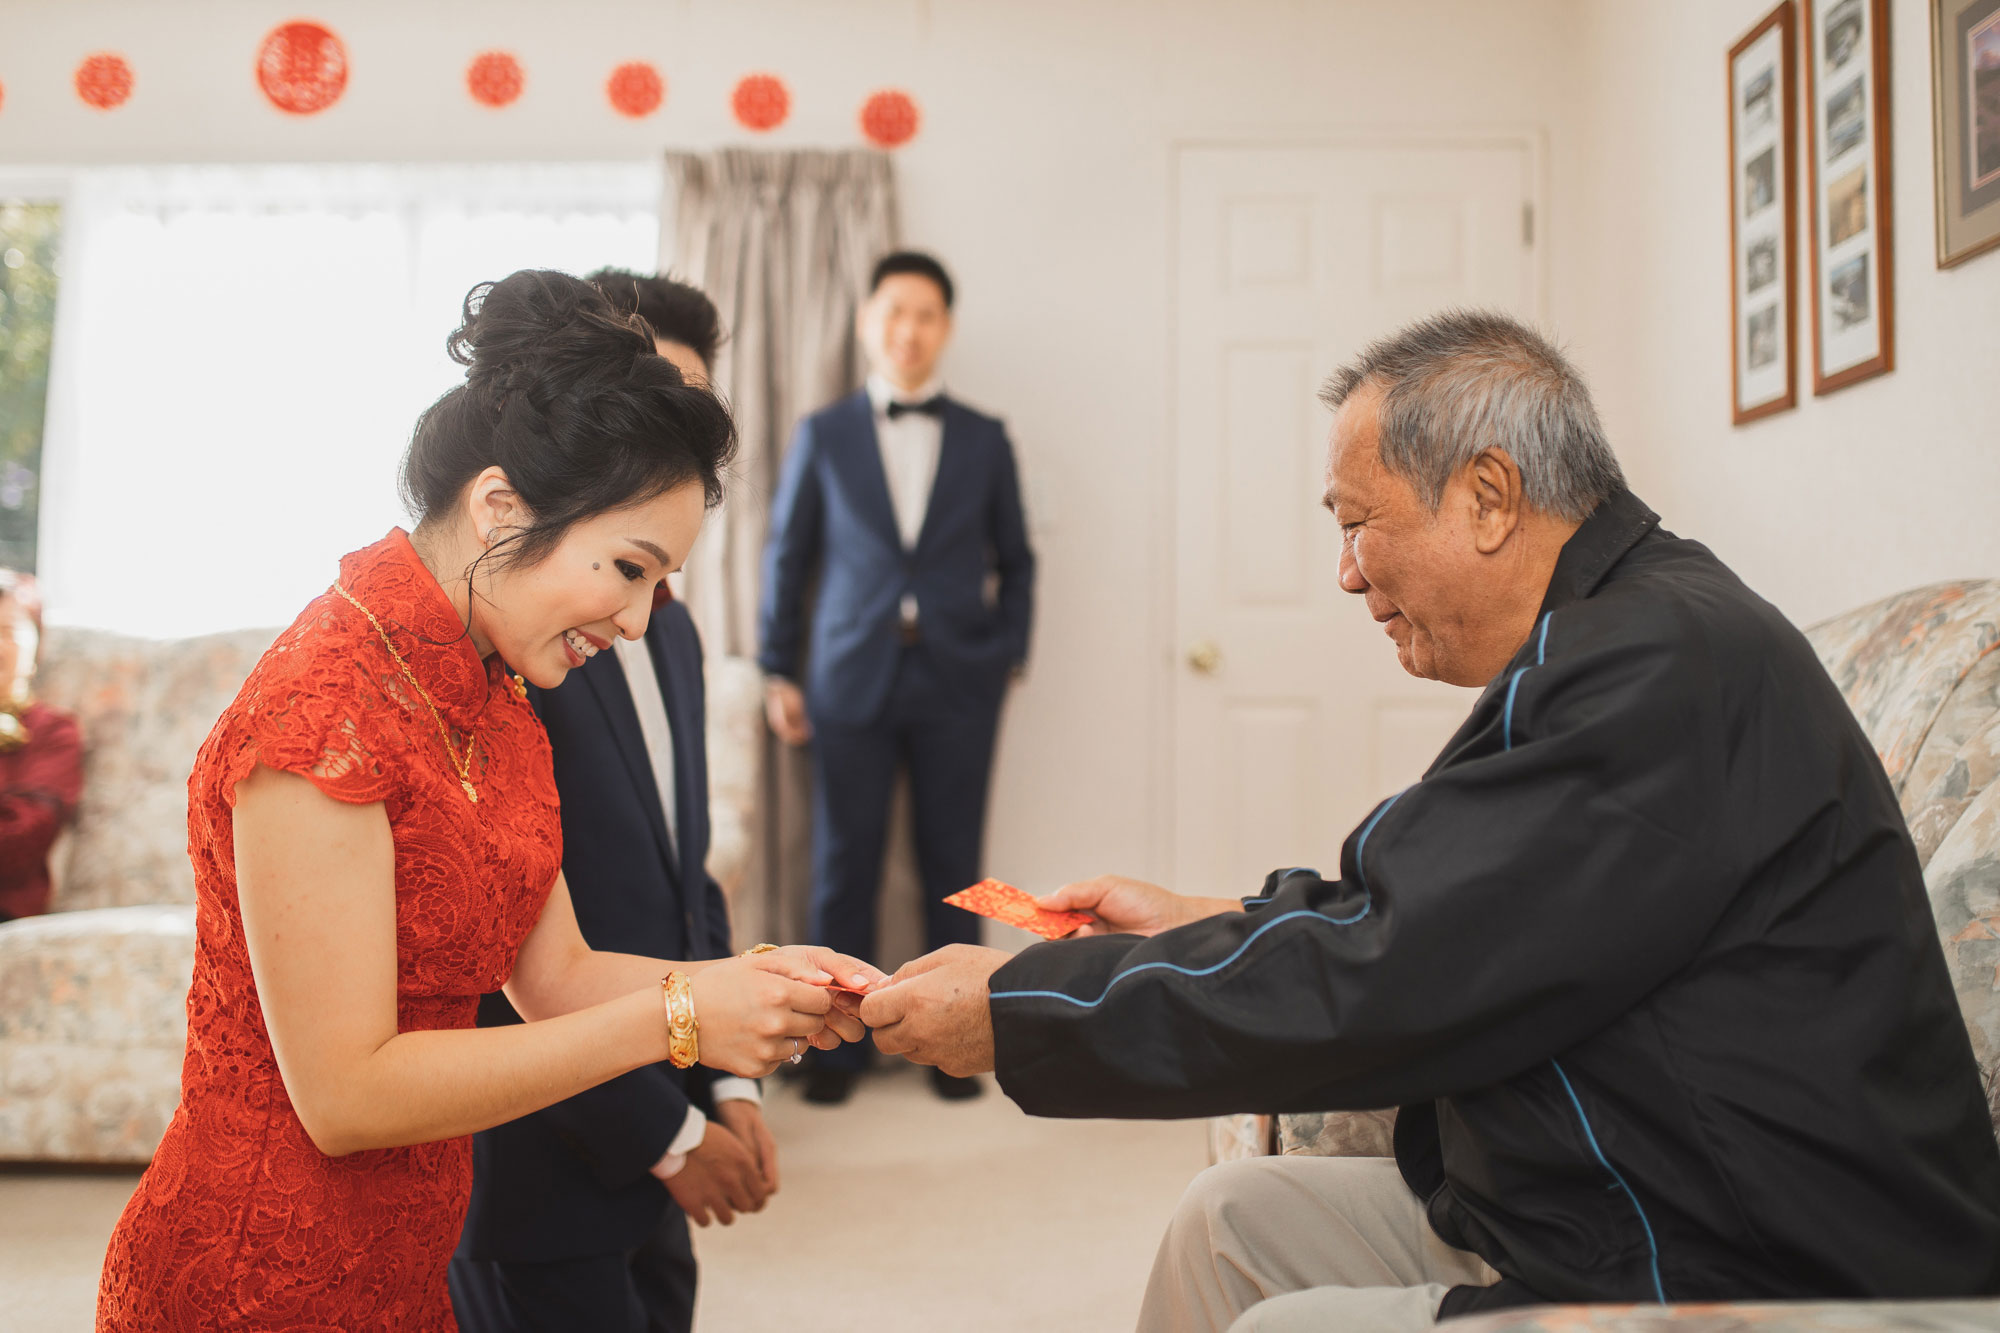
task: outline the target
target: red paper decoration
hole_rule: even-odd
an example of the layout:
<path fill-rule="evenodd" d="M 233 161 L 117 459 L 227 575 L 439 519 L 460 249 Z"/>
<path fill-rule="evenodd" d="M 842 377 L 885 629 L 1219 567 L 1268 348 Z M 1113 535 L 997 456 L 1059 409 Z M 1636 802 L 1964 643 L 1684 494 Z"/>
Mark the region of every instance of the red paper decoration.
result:
<path fill-rule="evenodd" d="M 731 100 L 733 113 L 737 121 L 746 128 L 758 132 L 767 132 L 782 124 L 788 118 L 790 107 L 790 94 L 785 84 L 773 75 L 753 74 L 742 78 L 735 87 Z"/>
<path fill-rule="evenodd" d="M 499 108 L 514 102 L 523 91 L 525 79 L 523 68 L 512 54 L 499 51 L 490 51 L 478 55 L 468 68 L 466 78 L 469 91 L 474 100 L 488 107 Z"/>
<path fill-rule="evenodd" d="M 906 93 L 896 90 L 882 90 L 871 95 L 862 107 L 860 120 L 863 133 L 869 141 L 884 149 L 893 149 L 906 143 L 917 134 L 921 118 L 914 102 Z"/>
<path fill-rule="evenodd" d="M 108 110 L 118 107 L 128 100 L 133 90 L 134 76 L 130 65 L 119 55 L 108 53 L 97 53 L 86 57 L 76 70 L 74 81 L 77 94 L 84 103 L 100 110 Z"/>
<path fill-rule="evenodd" d="M 610 104 L 620 113 L 633 118 L 642 118 L 655 112 L 664 101 L 665 85 L 658 71 L 649 63 L 636 61 L 619 65 L 611 74 L 606 89 Z"/>
<path fill-rule="evenodd" d="M 257 53 L 256 74 L 261 89 L 276 108 L 294 115 L 312 115 L 324 110 L 342 97 L 348 80 L 348 63 L 344 45 L 336 35 L 317 23 L 301 21 L 281 25 L 266 36 Z"/>
<path fill-rule="evenodd" d="M 0 84 L 0 109 L 4 109 L 5 95 L 5 89 L 4 84 Z"/>

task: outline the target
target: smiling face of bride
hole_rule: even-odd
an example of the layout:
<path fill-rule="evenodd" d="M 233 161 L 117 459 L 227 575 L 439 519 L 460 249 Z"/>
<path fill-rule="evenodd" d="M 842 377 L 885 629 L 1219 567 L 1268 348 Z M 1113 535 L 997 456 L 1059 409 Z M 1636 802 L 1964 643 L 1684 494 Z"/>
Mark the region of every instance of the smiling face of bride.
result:
<path fill-rule="evenodd" d="M 484 656 L 495 654 L 532 684 L 550 689 L 618 638 L 639 639 L 649 623 L 655 588 L 668 574 L 680 568 L 701 529 L 707 508 L 702 485 L 690 481 L 642 501 L 581 518 L 568 525 L 544 555 L 516 558 L 512 550 L 534 523 L 500 469 L 491 467 L 468 487 L 461 510 L 448 525 L 423 524 L 414 538 L 420 554 L 466 617 L 474 647 Z"/>
<path fill-rule="evenodd" d="M 420 521 L 412 537 L 419 554 L 458 609 L 474 646 L 540 686 L 550 687 L 619 637 L 636 639 L 645 632 L 657 584 L 686 559 L 708 507 L 719 503 L 736 439 L 728 410 L 702 380 L 692 379 L 661 354 L 644 323 L 617 311 L 598 288 L 561 272 L 525 270 L 472 289 L 447 347 L 466 372 L 465 382 L 446 392 L 418 419 L 404 465 L 403 494 Z"/>

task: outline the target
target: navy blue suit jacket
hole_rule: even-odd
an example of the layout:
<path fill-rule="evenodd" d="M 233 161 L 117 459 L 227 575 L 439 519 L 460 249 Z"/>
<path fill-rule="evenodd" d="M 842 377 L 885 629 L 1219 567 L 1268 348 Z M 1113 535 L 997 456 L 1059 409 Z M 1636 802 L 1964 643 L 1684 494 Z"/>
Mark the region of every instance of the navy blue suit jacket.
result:
<path fill-rule="evenodd" d="M 1013 668 L 1025 662 L 1029 646 L 1034 558 L 1027 538 L 1013 452 L 1001 422 L 946 399 L 939 462 L 926 516 L 914 551 L 905 549 L 897 526 L 868 397 L 860 391 L 802 420 L 783 463 L 765 552 L 760 617 L 761 667 L 771 674 L 797 679 L 803 656 L 808 707 L 815 722 L 866 726 L 878 717 L 888 697 L 899 655 L 899 605 L 905 593 L 916 596 L 924 642 L 947 680 L 983 701 L 998 699 Z M 809 631 L 802 614 L 807 587 L 818 579 Z M 986 583 L 997 574 L 997 594 L 989 599 Z"/>
<path fill-rule="evenodd" d="M 551 740 L 564 841 L 563 867 L 582 935 L 591 946 L 676 960 L 722 956 L 730 952 L 729 922 L 720 889 L 705 871 L 708 825 L 702 657 L 698 634 L 684 606 L 669 601 L 654 611 L 646 635 L 673 735 L 678 839 L 669 836 L 630 690 L 615 651 L 600 652 L 555 690 L 528 692 Z M 666 1151 L 692 1103 L 708 1108 L 712 1074 L 700 1066 L 684 1073 L 663 1062 L 634 1071 L 541 1111 L 475 1136 L 475 1180 L 460 1252 L 478 1259 L 545 1261 L 615 1252 L 635 1246 L 656 1226 L 672 1198 L 649 1170 Z M 483 998 L 479 1020 L 484 1027 L 520 1021 L 502 994 Z"/>

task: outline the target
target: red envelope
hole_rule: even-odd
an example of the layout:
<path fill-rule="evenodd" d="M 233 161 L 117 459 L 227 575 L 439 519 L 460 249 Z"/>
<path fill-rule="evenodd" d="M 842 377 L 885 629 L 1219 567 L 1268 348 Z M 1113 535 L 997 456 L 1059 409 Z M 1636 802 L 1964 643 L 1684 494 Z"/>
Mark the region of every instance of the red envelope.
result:
<path fill-rule="evenodd" d="M 1053 939 L 1064 936 L 1093 921 L 1091 914 L 1075 911 L 1053 911 L 1040 907 L 1030 895 L 1016 887 L 993 879 L 987 879 L 942 900 L 948 904 Z"/>

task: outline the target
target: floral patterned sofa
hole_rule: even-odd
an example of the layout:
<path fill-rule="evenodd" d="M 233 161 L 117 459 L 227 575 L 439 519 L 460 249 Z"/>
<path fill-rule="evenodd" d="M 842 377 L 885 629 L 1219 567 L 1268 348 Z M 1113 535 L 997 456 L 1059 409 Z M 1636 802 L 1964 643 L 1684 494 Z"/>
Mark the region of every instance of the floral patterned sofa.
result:
<path fill-rule="evenodd" d="M 276 632 L 260 630 L 167 641 L 141 640 L 99 631 L 50 628 L 36 687 L 43 698 L 78 715 L 85 742 L 83 792 L 75 825 L 58 844 L 53 860 L 56 883 L 52 913 L 0 925 L 0 1160 L 136 1163 L 149 1160 L 177 1104 L 194 942 L 193 878 L 186 851 L 186 781 L 200 743 Z M 721 660 L 709 664 L 712 872 L 730 889 L 748 860 L 762 683 L 753 663 Z"/>
<path fill-rule="evenodd" d="M 1940 935 L 2000 1135 L 2000 780 L 2000 591 L 2000 579 L 1932 585 L 1885 599 L 1814 626 L 1807 635 L 1883 759 L 1916 842 Z M 1449 1325 L 1469 1333 L 1792 1333 L 1839 1329 L 2000 1330 L 2000 1299 L 1995 1301 L 1716 1306 L 1552 1307 L 1471 1317 Z M 1393 1110 L 1260 1117 L 1239 1115 L 1211 1123 L 1211 1149 L 1218 1159 L 1274 1152 L 1351 1156 L 1389 1155 Z"/>

